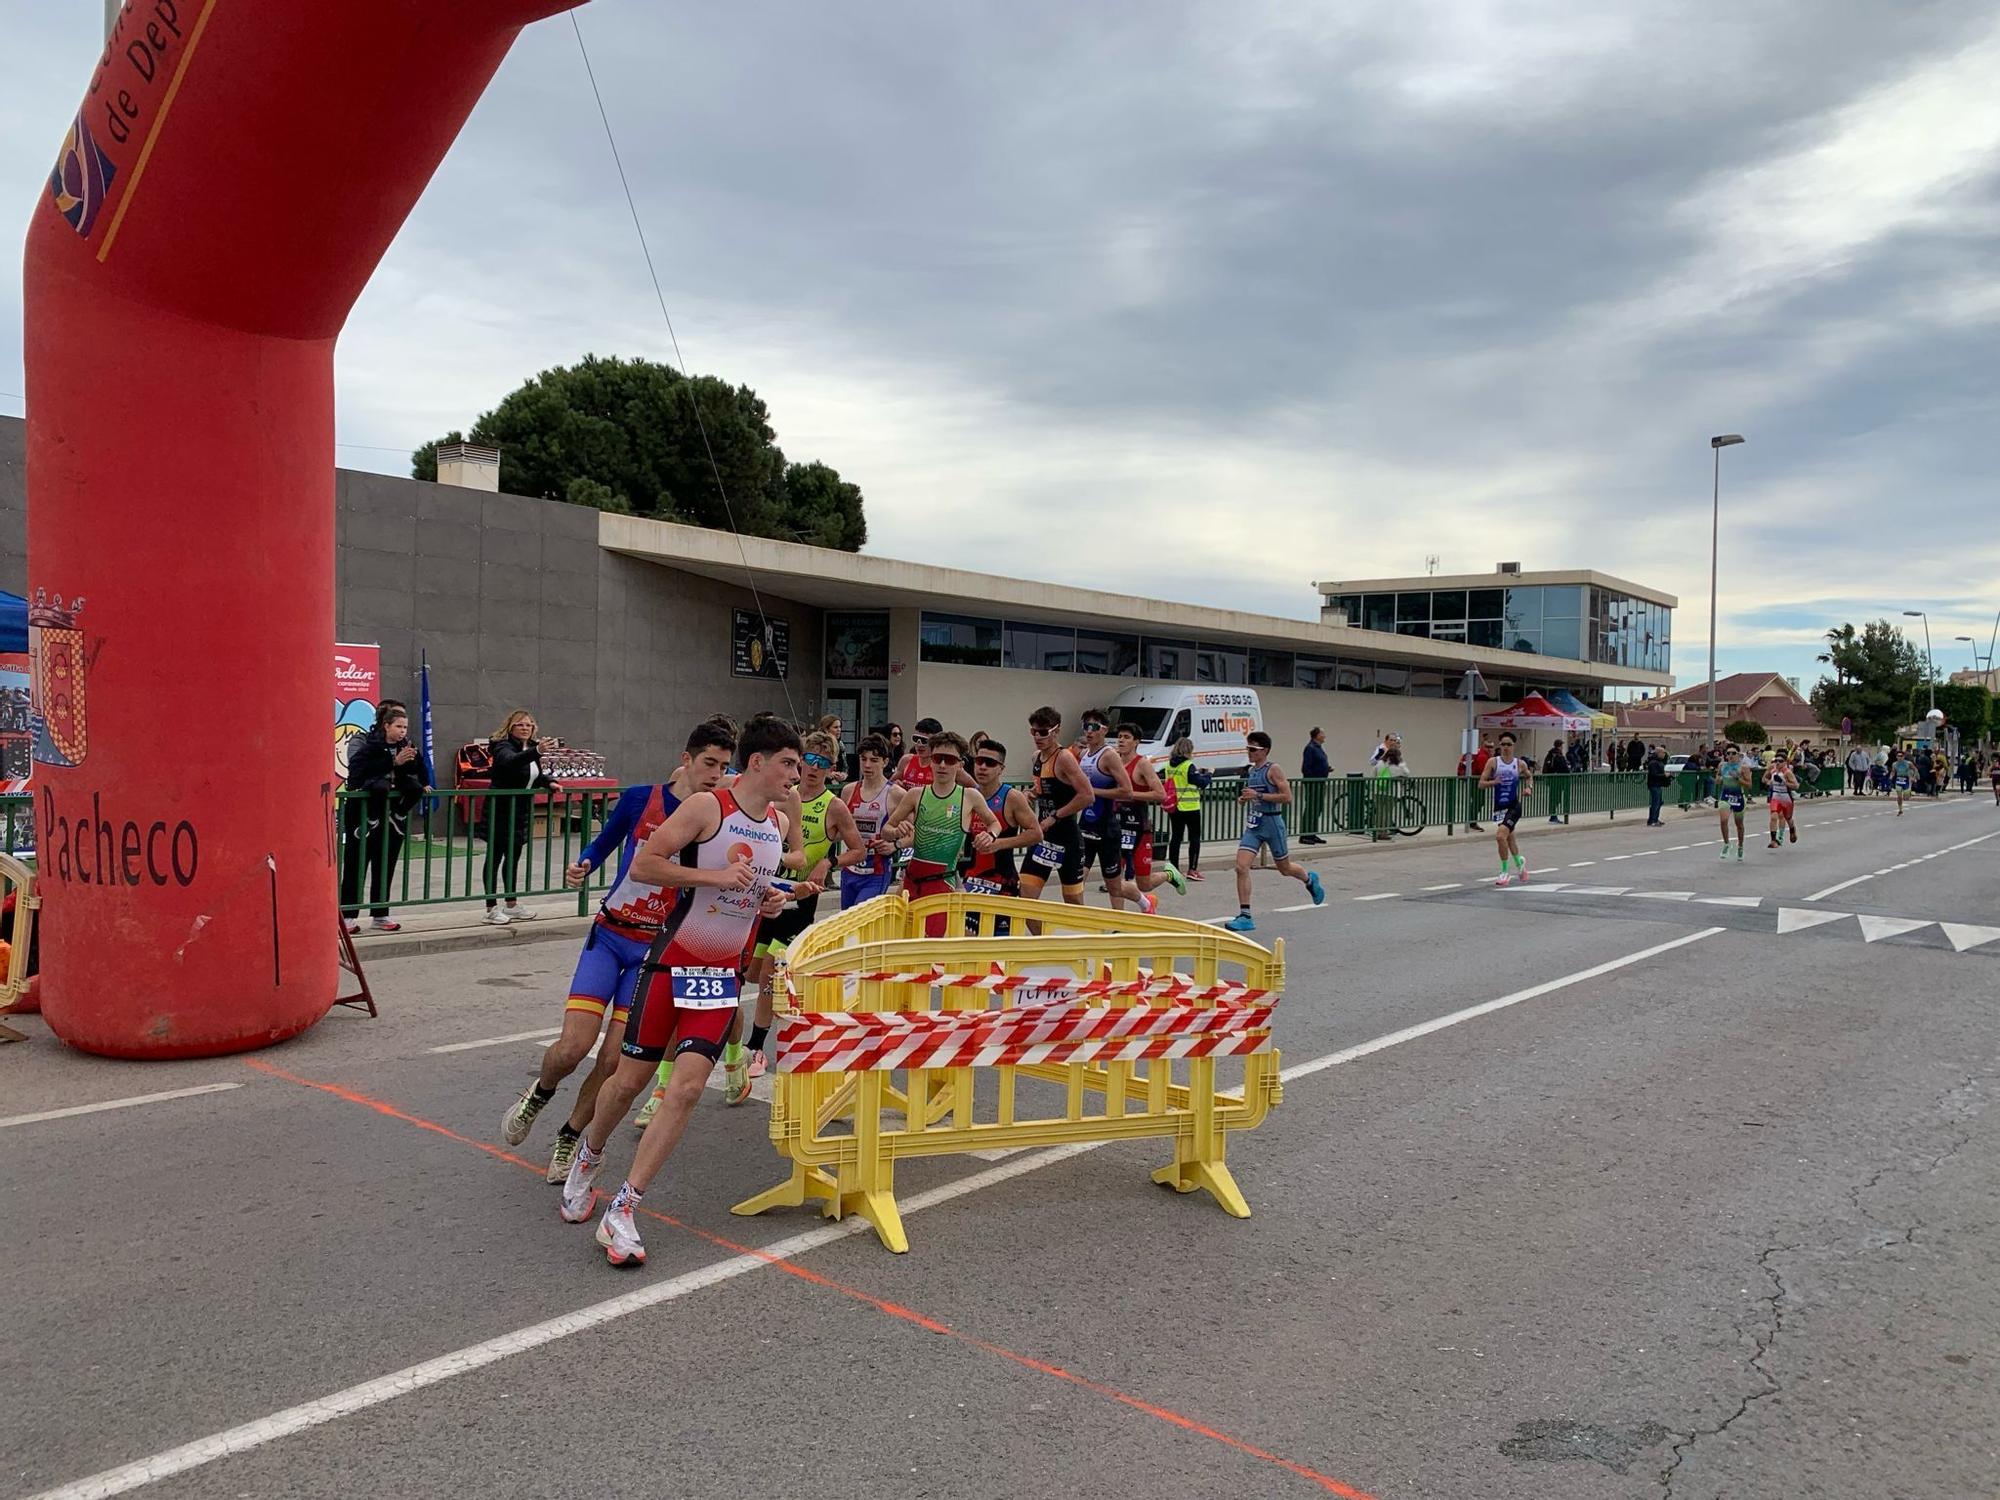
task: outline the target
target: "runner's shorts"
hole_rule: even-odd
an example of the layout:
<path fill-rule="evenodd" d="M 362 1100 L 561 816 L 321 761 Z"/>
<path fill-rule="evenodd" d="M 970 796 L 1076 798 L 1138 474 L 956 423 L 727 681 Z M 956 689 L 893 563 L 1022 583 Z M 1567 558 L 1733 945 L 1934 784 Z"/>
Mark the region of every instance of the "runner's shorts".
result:
<path fill-rule="evenodd" d="M 621 1048 L 621 1055 L 656 1064 L 668 1057 L 694 1051 L 712 1061 L 719 1059 L 732 1024 L 737 1016 L 741 955 L 735 955 L 725 967 L 727 995 L 675 999 L 674 969 L 710 969 L 663 936 L 649 948 L 632 1001 L 626 1032 Z"/>
<path fill-rule="evenodd" d="M 1106 879 L 1118 879 L 1123 875 L 1125 855 L 1119 829 L 1115 823 L 1106 822 L 1101 824 L 1087 825 L 1082 830 L 1084 842 L 1084 867 L 1086 871 L 1093 866 L 1099 867 Z"/>
<path fill-rule="evenodd" d="M 1239 843 L 1240 849 L 1254 852 L 1261 847 L 1269 849 L 1274 860 L 1282 860 L 1288 857 L 1288 839 L 1286 826 L 1282 817 L 1272 812 L 1261 817 L 1253 824 L 1247 824 Z"/>
<path fill-rule="evenodd" d="M 755 952 L 776 956 L 782 955 L 790 943 L 811 925 L 816 915 L 818 893 L 806 900 L 788 904 L 780 914 L 761 923 Z"/>
<path fill-rule="evenodd" d="M 1033 877 L 1045 883 L 1052 874 L 1059 876 L 1060 884 L 1067 888 L 1079 886 L 1083 883 L 1086 867 L 1083 843 L 1079 829 L 1072 819 L 1058 820 L 1040 842 L 1030 850 L 1021 870 L 1023 877 Z"/>
<path fill-rule="evenodd" d="M 565 1009 L 602 1017 L 609 1008 L 614 1024 L 626 1024 L 649 941 L 617 933 L 600 921 L 593 924 L 577 962 Z"/>
<path fill-rule="evenodd" d="M 1510 830 L 1517 826 L 1522 815 L 1522 803 L 1517 799 L 1502 808 L 1495 808 L 1494 820 L 1498 826 Z"/>
<path fill-rule="evenodd" d="M 1123 872 L 1126 878 L 1140 880 L 1150 876 L 1153 870 L 1154 857 L 1152 828 L 1146 827 L 1135 830 L 1126 830 L 1125 837 L 1133 840 L 1131 846 L 1123 851 Z"/>
<path fill-rule="evenodd" d="M 949 893 L 958 888 L 957 872 L 953 869 L 933 862 L 911 859 L 904 868 L 905 891 L 910 900 Z M 941 937 L 945 935 L 947 919 L 943 914 L 934 914 L 925 918 L 925 937 Z"/>
<path fill-rule="evenodd" d="M 858 903 L 869 900 L 887 893 L 893 877 L 893 871 L 885 869 L 878 874 L 860 874 L 855 868 L 842 872 L 840 883 L 841 897 L 841 910 L 845 911 Z"/>

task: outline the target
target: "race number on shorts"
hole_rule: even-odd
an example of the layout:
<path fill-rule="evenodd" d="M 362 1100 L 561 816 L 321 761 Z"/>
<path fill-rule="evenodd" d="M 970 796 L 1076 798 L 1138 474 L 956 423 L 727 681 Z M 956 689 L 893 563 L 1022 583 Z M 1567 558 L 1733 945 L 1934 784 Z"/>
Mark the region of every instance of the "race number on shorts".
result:
<path fill-rule="evenodd" d="M 672 999 L 680 1008 L 698 1010 L 732 1008 L 738 1003 L 738 979 L 735 969 L 715 966 L 674 967 L 669 970 Z"/>

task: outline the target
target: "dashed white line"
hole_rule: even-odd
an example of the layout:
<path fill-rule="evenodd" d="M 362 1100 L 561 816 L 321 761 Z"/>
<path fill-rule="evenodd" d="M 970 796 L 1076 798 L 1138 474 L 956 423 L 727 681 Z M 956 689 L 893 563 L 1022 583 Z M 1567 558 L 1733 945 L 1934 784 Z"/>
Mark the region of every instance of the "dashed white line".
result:
<path fill-rule="evenodd" d="M 77 1116 L 227 1091 L 242 1087 L 241 1082 L 223 1082 L 51 1110 L 0 1118 L 0 1129 Z"/>
<path fill-rule="evenodd" d="M 1668 852 L 1680 852 L 1696 846 L 1683 844 L 1679 846 L 1669 846 Z"/>
<path fill-rule="evenodd" d="M 1463 882 L 1450 882 L 1423 887 L 1422 889 L 1427 892 L 1457 889 L 1462 887 Z"/>
<path fill-rule="evenodd" d="M 1584 860 L 1571 863 L 1567 868 L 1580 868 L 1592 865 L 1597 862 L 1594 860 Z"/>
<path fill-rule="evenodd" d="M 430 1054 L 445 1054 L 503 1045 L 523 1041 L 553 1038 L 561 1034 L 561 1028 L 546 1028 L 489 1038 L 443 1045 L 427 1048 L 426 1052 Z"/>
<path fill-rule="evenodd" d="M 1387 892 L 1355 897 L 1353 900 L 1359 902 L 1370 902 L 1397 898 L 1400 893 L 1394 892 Z"/>

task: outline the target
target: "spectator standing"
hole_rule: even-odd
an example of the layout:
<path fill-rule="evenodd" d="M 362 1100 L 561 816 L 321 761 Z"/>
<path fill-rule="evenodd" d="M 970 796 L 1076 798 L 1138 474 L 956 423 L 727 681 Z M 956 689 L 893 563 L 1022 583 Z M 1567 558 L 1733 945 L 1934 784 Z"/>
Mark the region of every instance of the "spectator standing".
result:
<path fill-rule="evenodd" d="M 1166 791 L 1170 832 L 1169 863 L 1182 870 L 1191 882 L 1205 879 L 1199 870 L 1203 792 L 1211 780 L 1211 772 L 1194 765 L 1192 738 L 1182 737 L 1172 744 L 1168 765 L 1161 772 Z M 1188 858 L 1184 863 L 1181 857 L 1184 838 L 1187 845 Z"/>
<path fill-rule="evenodd" d="M 518 906 L 516 898 L 520 861 L 532 834 L 534 802 L 532 795 L 496 795 L 486 798 L 487 845 L 482 878 L 488 922 L 496 926 L 534 918 L 535 912 Z M 544 768 L 535 718 L 527 709 L 515 709 L 488 744 L 491 757 L 490 786 L 492 793 L 529 793 L 537 789 L 554 789 L 556 784 Z M 496 891 L 505 897 L 504 911 L 496 900 Z"/>
<path fill-rule="evenodd" d="M 1461 758 L 1460 775 L 1469 777 L 1467 792 L 1467 826 L 1469 831 L 1479 832 L 1484 831 L 1478 819 L 1483 805 L 1484 795 L 1480 783 L 1485 768 L 1495 754 L 1491 736 L 1482 736 L 1477 747 L 1470 756 Z"/>
<path fill-rule="evenodd" d="M 1851 748 L 1845 760 L 1850 795 L 1864 795 L 1866 788 L 1867 776 L 1871 763 L 1868 752 L 1857 743 Z"/>
<path fill-rule="evenodd" d="M 349 794 L 342 802 L 342 915 L 348 931 L 356 933 L 364 875 L 371 904 L 372 930 L 395 933 L 401 926 L 390 918 L 389 894 L 407 832 L 407 817 L 426 792 L 426 779 L 421 751 L 408 738 L 409 724 L 406 710 L 390 705 L 350 752 L 346 784 Z"/>
<path fill-rule="evenodd" d="M 1300 819 L 1303 830 L 1299 841 L 1304 844 L 1323 844 L 1324 840 L 1317 831 L 1324 814 L 1330 764 L 1324 745 L 1324 729 L 1315 725 L 1310 731 L 1308 740 L 1302 751 L 1299 792 Z"/>
<path fill-rule="evenodd" d="M 1648 826 L 1662 826 L 1661 814 L 1665 790 L 1671 780 L 1667 772 L 1667 757 L 1663 746 L 1655 744 L 1642 763 L 1645 774 L 1649 801 Z"/>
<path fill-rule="evenodd" d="M 1563 738 L 1558 735 L 1543 759 L 1542 772 L 1545 777 L 1554 778 L 1563 778 L 1569 773 L 1569 763 Z M 1561 792 L 1568 785 L 1564 780 L 1553 779 L 1549 781 L 1551 813 L 1548 820 L 1552 824 L 1562 822 L 1558 809 Z"/>

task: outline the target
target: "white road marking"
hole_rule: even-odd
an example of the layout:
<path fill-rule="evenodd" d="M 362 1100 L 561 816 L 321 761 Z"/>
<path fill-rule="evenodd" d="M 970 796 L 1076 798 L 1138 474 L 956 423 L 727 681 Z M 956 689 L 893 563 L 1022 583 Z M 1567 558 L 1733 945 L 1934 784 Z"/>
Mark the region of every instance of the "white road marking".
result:
<path fill-rule="evenodd" d="M 1462 888 L 1463 882 L 1451 882 L 1427 886 L 1422 888 L 1425 892 L 1432 892 Z"/>
<path fill-rule="evenodd" d="M 1678 846 L 1669 846 L 1668 852 L 1680 852 L 1696 846 L 1686 844 Z"/>
<path fill-rule="evenodd" d="M 224 1082 L 155 1093 L 8 1117 L 0 1118 L 0 1128 L 28 1125 L 53 1120 L 232 1090 L 244 1086 L 239 1082 Z"/>
<path fill-rule="evenodd" d="M 1637 891 L 1628 893 L 1634 899 L 1688 901 L 1694 898 L 1696 892 L 1688 891 L 1668 890 L 1670 891 Z"/>
<path fill-rule="evenodd" d="M 1360 902 L 1369 902 L 1396 898 L 1400 893 L 1388 892 L 1356 897 L 1353 900 Z"/>
<path fill-rule="evenodd" d="M 868 1221 L 856 1216 L 839 1223 L 811 1229 L 743 1254 L 736 1254 L 648 1286 L 437 1357 L 129 1463 L 41 1492 L 30 1500 L 105 1500 L 366 1410 L 613 1321 L 870 1230 Z M 1283 1069 L 1280 1079 L 1290 1082 L 1617 970 L 1715 935 L 1727 929 L 1711 927 Z M 1048 1148 L 910 1197 L 898 1205 L 903 1218 L 1095 1150 L 1112 1142 L 1086 1141 Z"/>
<path fill-rule="evenodd" d="M 1628 854 L 1621 854 L 1607 857 L 1606 862 L 1613 862 L 1628 859 L 1635 856 Z"/>
<path fill-rule="evenodd" d="M 1596 860 L 1582 860 L 1570 864 L 1567 868 L 1581 868 L 1595 864 Z"/>
<path fill-rule="evenodd" d="M 1292 913 L 1320 909 L 1325 909 L 1324 903 L 1308 902 L 1274 908 L 1273 912 L 1284 913 Z"/>
<path fill-rule="evenodd" d="M 1776 932 L 1782 934 L 1804 930 L 1831 922 L 1843 920 L 1850 914 L 1781 907 L 1778 914 Z"/>
<path fill-rule="evenodd" d="M 1872 943 L 1888 937 L 1900 935 L 1931 925 L 1929 920 L 1864 915 L 1860 915 L 1858 919 L 1865 942 Z"/>
<path fill-rule="evenodd" d="M 1622 887 L 1598 887 L 1577 886 L 1568 888 L 1571 895 L 1591 895 L 1614 896 L 1625 894 L 1630 888 Z"/>
<path fill-rule="evenodd" d="M 1723 896 L 1719 897 L 1701 897 L 1696 900 L 1701 904 L 1717 904 L 1735 907 L 1754 908 L 1761 906 L 1762 897 L 1750 896 Z"/>
<path fill-rule="evenodd" d="M 428 1054 L 445 1054 L 509 1044 L 523 1041 L 547 1039 L 559 1036 L 562 1028 L 547 1028 L 490 1038 L 437 1046 L 425 1049 Z"/>
<path fill-rule="evenodd" d="M 1951 943 L 1955 951 L 1962 952 L 1970 948 L 2000 939 L 2000 927 L 1994 927 L 1966 924 L 1940 922 L 1939 926 Z"/>
<path fill-rule="evenodd" d="M 1844 881 L 1805 897 L 1806 901 L 1817 901 L 1881 875 L 1893 872 L 1905 866 L 1894 866 Z M 1938 855 L 1956 852 L 1993 838 L 2000 837 L 2000 829 L 1961 842 L 1937 851 Z"/>
<path fill-rule="evenodd" d="M 1649 857 L 1663 851 L 1657 850 L 1651 850 L 1641 851 L 1629 857 Z"/>

